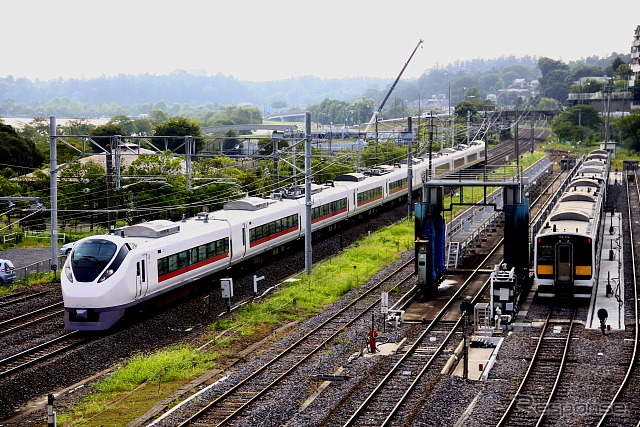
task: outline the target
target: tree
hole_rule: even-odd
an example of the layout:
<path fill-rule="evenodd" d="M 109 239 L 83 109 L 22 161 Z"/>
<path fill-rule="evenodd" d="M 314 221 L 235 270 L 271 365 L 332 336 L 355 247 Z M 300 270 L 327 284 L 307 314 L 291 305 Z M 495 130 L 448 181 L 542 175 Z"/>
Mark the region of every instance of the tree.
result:
<path fill-rule="evenodd" d="M 542 97 L 538 100 L 538 103 L 537 108 L 543 110 L 553 110 L 557 109 L 558 105 L 558 101 L 552 98 Z"/>
<path fill-rule="evenodd" d="M 0 124 L 0 158 L 3 159 L 4 165 L 11 168 L 20 174 L 24 174 L 32 171 L 33 169 L 41 167 L 44 159 L 41 153 L 36 150 L 35 144 L 31 141 L 19 135 L 15 129 L 11 125 Z"/>
<path fill-rule="evenodd" d="M 571 93 L 595 93 L 603 91 L 603 82 L 599 81 L 595 79 L 586 79 L 583 83 L 579 84 L 573 84 L 570 89 Z"/>
<path fill-rule="evenodd" d="M 158 124 L 153 127 L 153 136 L 174 136 L 177 138 L 167 138 L 166 143 L 166 149 L 176 152 L 175 151 L 184 144 L 185 139 L 182 137 L 187 136 L 200 137 L 202 134 L 201 128 L 199 123 L 193 120 L 182 117 L 173 117 L 164 122 Z M 196 150 L 201 145 L 198 141 Z M 180 151 L 184 152 L 184 147 Z"/>
<path fill-rule="evenodd" d="M 404 159 L 407 157 L 407 152 L 406 147 L 402 147 L 392 143 L 386 142 L 382 142 L 377 144 L 373 141 L 369 141 L 362 151 L 361 156 L 361 161 L 363 166 L 372 166 L 384 164 L 388 164 L 391 165 Z"/>
<path fill-rule="evenodd" d="M 615 69 L 615 73 L 618 78 L 622 80 L 628 80 L 632 73 L 632 69 L 629 65 L 625 63 L 626 64 L 622 64 Z"/>
<path fill-rule="evenodd" d="M 463 101 L 456 105 L 454 110 L 457 117 L 465 118 L 466 119 L 469 115 L 472 116 L 476 115 L 479 112 L 474 102 L 468 101 Z"/>
<path fill-rule="evenodd" d="M 567 109 L 555 117 L 551 123 L 553 132 L 562 140 L 577 141 L 582 141 L 584 142 L 591 141 L 602 131 L 603 121 L 597 108 L 589 105 L 577 105 Z"/>
<path fill-rule="evenodd" d="M 280 109 L 287 108 L 288 106 L 287 102 L 283 100 L 278 100 L 280 101 L 276 101 L 272 102 L 271 107 L 271 108 L 276 109 Z"/>
<path fill-rule="evenodd" d="M 160 124 L 169 120 L 169 116 L 166 112 L 166 111 L 159 109 L 155 108 L 157 109 L 151 109 L 148 114 L 150 119 L 152 122 L 152 126 L 155 126 Z"/>
<path fill-rule="evenodd" d="M 640 110 L 634 110 L 627 116 L 621 117 L 612 125 L 619 130 L 623 142 L 637 152 L 640 151 Z"/>
<path fill-rule="evenodd" d="M 95 125 L 91 123 L 88 119 L 84 118 L 76 118 L 68 121 L 66 125 L 60 127 L 59 131 L 61 135 L 88 135 Z"/>
<path fill-rule="evenodd" d="M 126 170 L 126 175 L 137 179 L 127 180 L 122 187 L 117 196 L 122 204 L 119 208 L 131 210 L 127 215 L 128 223 L 137 222 L 143 219 L 179 219 L 182 214 L 186 212 L 182 205 L 184 205 L 184 197 L 181 189 L 185 188 L 185 179 L 180 157 L 172 155 L 170 151 L 156 155 L 138 156 Z"/>
<path fill-rule="evenodd" d="M 123 135 L 130 136 L 138 133 L 138 129 L 134 121 L 127 116 L 122 114 L 120 114 L 112 117 L 106 124 L 116 125 L 120 127 L 123 131 Z"/>
<path fill-rule="evenodd" d="M 91 130 L 89 134 L 96 143 L 103 148 L 106 149 L 107 145 L 111 145 L 112 141 L 112 137 L 118 135 L 122 135 L 126 134 L 119 123 L 112 122 L 106 124 L 97 126 Z M 103 152 L 99 148 L 92 145 L 92 151 L 98 153 Z M 112 149 L 115 147 L 111 147 Z"/>
<path fill-rule="evenodd" d="M 571 76 L 568 65 L 561 61 L 557 61 L 549 58 L 543 57 L 538 60 L 538 67 L 540 68 L 542 75 L 539 80 L 540 86 L 540 91 L 542 96 L 555 99 L 563 103 L 567 98 L 570 84 L 572 83 Z"/>
<path fill-rule="evenodd" d="M 108 216 L 103 212 L 94 215 L 94 211 L 103 211 L 107 208 L 106 197 L 106 179 L 105 168 L 94 161 L 90 160 L 86 162 L 77 161 L 69 163 L 66 167 L 61 170 L 57 193 L 66 195 L 66 197 L 60 197 L 58 201 L 59 219 L 63 224 L 74 220 L 79 217 L 78 212 L 84 211 L 89 213 L 88 218 L 90 220 L 92 229 L 96 221 L 101 222 L 106 222 Z"/>

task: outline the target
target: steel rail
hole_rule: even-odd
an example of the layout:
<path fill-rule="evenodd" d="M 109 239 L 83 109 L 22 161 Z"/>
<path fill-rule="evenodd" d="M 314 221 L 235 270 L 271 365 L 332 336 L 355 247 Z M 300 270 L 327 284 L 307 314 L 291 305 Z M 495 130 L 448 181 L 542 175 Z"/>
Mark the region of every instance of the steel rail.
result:
<path fill-rule="evenodd" d="M 608 418 L 613 412 L 614 406 L 619 400 L 623 392 L 628 386 L 633 372 L 637 367 L 638 346 L 640 337 L 639 328 L 640 324 L 639 319 L 638 285 L 637 282 L 635 248 L 634 250 L 635 243 L 633 231 L 633 227 L 630 190 L 629 189 L 629 182 L 627 178 L 626 183 L 626 188 L 628 208 L 628 223 L 631 243 L 630 248 L 633 268 L 632 269 L 632 277 L 634 297 L 634 344 L 631 359 L 624 378 L 615 394 L 612 398 L 597 424 L 598 427 L 603 426 Z M 635 184 L 636 193 L 640 202 L 640 188 L 636 175 Z"/>
<path fill-rule="evenodd" d="M 177 426 L 187 426 L 195 420 L 201 417 L 217 404 L 226 399 L 242 386 L 265 371 L 294 350 L 304 344 L 307 339 L 318 332 L 321 328 L 325 327 L 336 318 L 376 291 L 392 277 L 415 261 L 411 259 L 382 279 L 375 285 L 327 319 L 320 325 L 307 333 L 286 349 L 277 355 L 271 360 L 255 371 L 218 397 L 208 403 Z M 327 338 L 317 345 L 303 357 L 296 361 L 293 366 L 278 375 L 276 379 L 272 381 L 260 391 L 253 393 L 250 399 L 242 403 L 228 413 L 225 418 L 218 422 L 217 425 L 224 425 L 234 418 L 251 403 L 263 395 L 296 368 L 311 356 L 321 349 L 325 348 L 326 343 L 335 338 L 345 327 L 354 322 L 368 312 L 380 302 L 380 297 L 378 297 L 356 316 L 352 317 L 350 321 L 343 325 Z M 411 275 L 402 279 L 400 283 L 402 283 L 411 277 Z"/>
<path fill-rule="evenodd" d="M 418 337 L 408 351 L 399 359 L 356 410 L 349 419 L 344 423 L 344 427 L 353 425 L 358 418 L 362 415 L 372 401 L 381 391 L 384 385 L 389 382 L 393 375 L 404 361 L 408 359 L 427 334 L 431 331 L 439 320 L 449 311 L 460 296 L 464 292 L 476 275 L 482 273 L 482 267 L 491 256 L 493 256 L 501 245 L 503 238 L 492 250 L 472 273 L 469 277 L 451 297 L 427 327 Z M 407 398 L 409 394 L 415 387 L 419 380 L 424 374 L 440 352 L 442 348 L 443 343 L 439 349 L 430 359 L 409 386 L 400 398 L 382 425 L 386 425 L 395 414 L 401 405 Z M 475 302 L 485 291 L 489 282 L 486 282 L 474 298 Z M 444 341 L 445 343 L 457 328 L 462 319 L 462 315 L 453 327 L 451 332 Z"/>

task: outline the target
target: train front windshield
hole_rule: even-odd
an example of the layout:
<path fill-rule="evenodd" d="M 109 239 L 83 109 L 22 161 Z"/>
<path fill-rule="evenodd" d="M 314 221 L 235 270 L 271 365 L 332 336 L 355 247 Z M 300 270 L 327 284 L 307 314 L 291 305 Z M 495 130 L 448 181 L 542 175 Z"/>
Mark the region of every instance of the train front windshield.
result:
<path fill-rule="evenodd" d="M 70 261 L 75 279 L 81 282 L 93 282 L 111 261 L 117 249 L 117 245 L 110 241 L 102 239 L 89 239 L 75 246 Z"/>
<path fill-rule="evenodd" d="M 592 256 L 592 248 L 593 240 L 588 236 L 572 235 L 568 236 L 562 235 L 551 235 L 547 236 L 538 236 L 537 243 L 536 276 L 540 279 L 553 279 L 562 281 L 579 280 L 588 280 L 592 278 L 593 267 Z"/>

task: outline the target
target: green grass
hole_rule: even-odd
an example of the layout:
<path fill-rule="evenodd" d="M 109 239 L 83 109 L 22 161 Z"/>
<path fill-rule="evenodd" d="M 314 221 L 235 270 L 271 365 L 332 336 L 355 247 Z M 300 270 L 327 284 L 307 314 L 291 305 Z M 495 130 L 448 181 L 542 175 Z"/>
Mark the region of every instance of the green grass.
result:
<path fill-rule="evenodd" d="M 158 394 L 163 389 L 160 385 L 181 384 L 204 373 L 212 367 L 218 354 L 214 352 L 201 352 L 190 346 L 178 346 L 158 351 L 150 355 L 140 354 L 134 356 L 127 362 L 117 367 L 113 374 L 98 383 L 94 387 L 95 393 L 83 399 L 82 403 L 72 408 L 68 413 L 59 415 L 58 420 L 61 425 L 126 425 L 130 420 L 142 415 L 146 410 L 149 401 L 154 403 L 159 399 Z M 144 393 L 137 393 L 134 399 L 126 399 L 138 390 L 144 390 Z M 134 402 L 146 402 L 142 406 Z M 140 395 L 146 397 L 141 400 Z M 160 394 L 166 394 L 166 390 Z"/>

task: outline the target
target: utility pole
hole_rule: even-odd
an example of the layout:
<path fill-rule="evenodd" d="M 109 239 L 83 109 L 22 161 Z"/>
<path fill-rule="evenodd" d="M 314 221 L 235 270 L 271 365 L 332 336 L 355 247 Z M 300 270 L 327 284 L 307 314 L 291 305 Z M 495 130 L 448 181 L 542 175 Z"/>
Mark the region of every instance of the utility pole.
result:
<path fill-rule="evenodd" d="M 112 154 L 113 146 L 116 139 L 115 137 L 111 137 L 112 143 L 107 144 L 105 148 L 107 152 L 106 157 L 106 174 L 107 196 L 107 226 L 109 234 L 115 226 L 114 218 L 113 205 L 113 199 L 114 195 L 113 190 L 113 159 Z"/>
<path fill-rule="evenodd" d="M 307 275 L 310 276 L 312 269 L 312 234 L 311 230 L 312 224 L 311 177 L 312 179 L 311 156 L 311 141 L 312 137 L 311 130 L 311 112 L 305 112 L 305 205 L 306 209 L 305 222 L 305 270 Z"/>
<path fill-rule="evenodd" d="M 410 115 L 407 119 L 407 145 L 408 149 L 407 164 L 408 195 L 408 218 L 412 218 L 413 206 L 413 187 L 412 183 L 413 179 L 413 170 L 412 165 L 413 161 L 412 156 L 412 145 L 413 135 L 412 122 L 412 118 Z"/>
<path fill-rule="evenodd" d="M 54 276 L 57 269 L 58 252 L 57 239 L 58 222 L 57 215 L 58 210 L 57 205 L 57 176 L 58 172 L 57 167 L 57 147 L 56 120 L 55 116 L 50 116 L 49 136 L 50 142 L 50 194 L 51 216 L 50 220 L 51 224 L 51 241 L 50 245 L 51 249 L 51 270 L 54 270 Z"/>
<path fill-rule="evenodd" d="M 534 116 L 532 113 L 531 118 L 531 124 L 530 143 L 530 153 L 533 153 L 534 151 Z"/>

